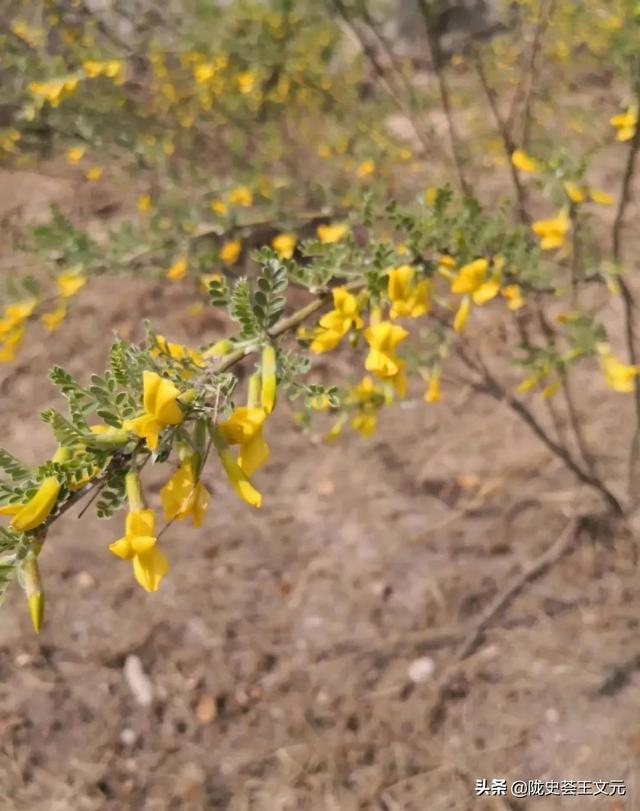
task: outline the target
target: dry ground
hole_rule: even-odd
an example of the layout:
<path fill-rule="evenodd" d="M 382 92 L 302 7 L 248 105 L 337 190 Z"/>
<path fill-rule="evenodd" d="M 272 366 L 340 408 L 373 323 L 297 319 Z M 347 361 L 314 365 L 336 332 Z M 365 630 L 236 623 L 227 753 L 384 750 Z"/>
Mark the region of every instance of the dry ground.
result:
<path fill-rule="evenodd" d="M 260 513 L 245 507 L 212 469 L 205 480 L 215 496 L 202 531 L 176 524 L 165 544 L 174 568 L 158 594 L 148 596 L 134 584 L 129 568 L 106 550 L 122 523 L 65 517 L 51 532 L 41 559 L 47 586 L 47 626 L 38 638 L 32 633 L 21 593 L 14 588 L 0 623 L 0 808 L 10 811 L 225 809 L 232 811 L 412 811 L 595 809 L 640 809 L 640 674 L 637 544 L 626 535 L 604 531 L 583 538 L 571 553 L 515 601 L 475 654 L 453 672 L 440 725 L 430 726 L 436 679 L 481 611 L 512 576 L 553 542 L 573 512 L 598 506 L 502 405 L 450 389 L 442 405 L 426 408 L 419 397 L 386 413 L 373 441 L 350 435 L 332 447 L 294 430 L 287 405 L 268 424 L 273 460 L 256 478 L 266 500 Z M 152 282 L 98 280 L 81 295 L 73 320 L 50 342 L 34 330 L 16 365 L 0 370 L 0 444 L 36 463 L 52 451 L 48 430 L 33 415 L 57 399 L 43 378 L 49 365 L 59 361 L 80 377 L 102 367 L 113 329 L 135 336 L 146 315 L 167 335 L 196 343 L 217 329 L 212 317 L 194 326 L 184 315 L 189 298 Z M 627 780 L 628 797 L 474 798 L 474 780 L 481 778 Z M 606 397 L 590 380 L 580 382 L 580 408 L 588 435 L 602 446 L 612 467 L 624 451 L 627 399 Z M 21 174 L 3 175 L 8 210 L 33 219 L 42 209 L 25 211 L 24 202 L 68 198 L 76 186 Z M 418 684 L 408 676 L 412 662 L 430 656 L 437 674 Z M 79 197 L 90 212 L 97 201 Z"/>

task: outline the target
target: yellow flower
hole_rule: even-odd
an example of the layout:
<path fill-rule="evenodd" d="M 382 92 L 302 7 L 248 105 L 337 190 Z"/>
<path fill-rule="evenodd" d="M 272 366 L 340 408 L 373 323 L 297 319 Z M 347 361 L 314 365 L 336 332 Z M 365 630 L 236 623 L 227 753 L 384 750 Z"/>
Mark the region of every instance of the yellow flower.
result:
<path fill-rule="evenodd" d="M 438 188 L 433 186 L 427 188 L 424 194 L 424 200 L 427 205 L 431 207 L 435 204 L 437 197 Z"/>
<path fill-rule="evenodd" d="M 310 350 L 315 353 L 327 352 L 336 347 L 351 328 L 361 329 L 364 323 L 358 314 L 359 307 L 357 298 L 348 291 L 345 286 L 334 288 L 332 292 L 334 309 L 325 314 L 320 320 L 313 335 L 313 340 L 310 346 Z"/>
<path fill-rule="evenodd" d="M 102 76 L 113 79 L 118 83 L 124 82 L 124 63 L 120 60 L 105 60 L 103 61 L 89 60 L 83 63 L 83 67 L 88 78 L 95 78 Z"/>
<path fill-rule="evenodd" d="M 177 259 L 171 266 L 165 274 L 166 278 L 172 281 L 177 281 L 183 278 L 187 272 L 188 266 L 187 258 L 183 256 Z"/>
<path fill-rule="evenodd" d="M 377 413 L 374 411 L 363 411 L 354 416 L 351 423 L 352 427 L 360 433 L 363 437 L 368 438 L 372 436 L 375 432 L 377 421 Z"/>
<path fill-rule="evenodd" d="M 216 446 L 227 477 L 239 496 L 247 503 L 258 508 L 261 506 L 262 496 L 251 483 L 243 470 L 228 448 L 223 446 Z M 221 435 L 221 441 L 224 442 L 224 438 Z"/>
<path fill-rule="evenodd" d="M 640 365 L 628 365 L 623 363 L 612 354 L 610 348 L 607 344 L 599 344 L 597 348 L 599 356 L 600 365 L 604 375 L 606 383 L 614 390 L 618 392 L 625 393 L 633 392 L 635 388 L 635 378 L 640 372 Z"/>
<path fill-rule="evenodd" d="M 231 265 L 236 263 L 240 255 L 242 247 L 242 244 L 240 240 L 230 240 L 225 242 L 224 242 L 220 250 L 220 259 L 224 264 Z"/>
<path fill-rule="evenodd" d="M 188 460 L 181 465 L 162 489 L 160 493 L 165 520 L 183 520 L 190 515 L 194 527 L 198 528 L 202 526 L 203 518 L 209 503 L 210 495 L 195 473 L 193 460 Z"/>
<path fill-rule="evenodd" d="M 246 476 L 252 476 L 255 471 L 265 464 L 269 457 L 269 448 L 261 433 L 267 414 L 264 408 L 241 406 L 236 409 L 228 420 L 218 426 L 227 443 L 239 445 L 238 465 Z"/>
<path fill-rule="evenodd" d="M 562 209 L 555 217 L 548 219 L 535 221 L 532 225 L 532 231 L 541 238 L 540 247 L 544 250 L 549 250 L 561 247 L 563 246 L 567 235 L 570 229 L 570 220 L 566 209 Z"/>
<path fill-rule="evenodd" d="M 345 223 L 334 223 L 336 224 L 320 225 L 317 228 L 317 234 L 318 238 L 321 242 L 326 244 L 338 242 L 349 232 L 349 225 Z"/>
<path fill-rule="evenodd" d="M 546 385 L 542 392 L 543 399 L 549 399 L 555 395 L 559 389 L 561 384 L 559 380 L 554 380 Z"/>
<path fill-rule="evenodd" d="M 535 173 L 540 170 L 540 166 L 538 162 L 524 151 L 525 150 L 517 149 L 511 154 L 511 160 L 514 166 L 524 172 L 529 173 Z"/>
<path fill-rule="evenodd" d="M 454 332 L 461 332 L 467 322 L 470 311 L 470 299 L 468 296 L 464 296 L 454 318 Z"/>
<path fill-rule="evenodd" d="M 85 173 L 85 178 L 89 181 L 93 182 L 98 180 L 102 177 L 103 173 L 103 167 L 95 166 L 88 169 Z"/>
<path fill-rule="evenodd" d="M 125 536 L 109 545 L 110 551 L 120 558 L 133 561 L 134 576 L 138 583 L 148 592 L 155 592 L 159 587 L 161 580 L 169 572 L 169 564 L 165 555 L 156 548 L 157 539 L 154 533 L 155 519 L 153 511 L 148 509 L 137 509 L 129 512 L 126 518 Z"/>
<path fill-rule="evenodd" d="M 12 361 L 15 359 L 17 349 L 22 342 L 24 338 L 25 331 L 24 326 L 20 326 L 5 336 L 0 343 L 0 363 L 7 363 Z"/>
<path fill-rule="evenodd" d="M 375 169 L 375 165 L 373 161 L 369 159 L 367 159 L 360 164 L 357 170 L 357 176 L 360 178 L 365 178 L 369 176 L 374 173 Z"/>
<path fill-rule="evenodd" d="M 282 259 L 289 259 L 293 256 L 297 242 L 297 236 L 293 233 L 282 233 L 273 238 L 272 243 L 273 248 Z"/>
<path fill-rule="evenodd" d="M 572 181 L 564 181 L 563 186 L 567 195 L 572 202 L 578 204 L 584 202 L 585 198 L 585 192 L 579 185 Z"/>
<path fill-rule="evenodd" d="M 240 92 L 244 94 L 250 94 L 253 90 L 255 86 L 255 82 L 256 78 L 254 73 L 251 71 L 245 71 L 237 76 L 237 82 Z"/>
<path fill-rule="evenodd" d="M 152 197 L 148 194 L 143 194 L 138 197 L 137 204 L 137 208 L 142 212 L 146 212 L 150 210 L 152 206 Z"/>
<path fill-rule="evenodd" d="M 525 303 L 520 287 L 515 284 L 508 285 L 501 289 L 501 293 L 507 300 L 507 309 L 514 310 L 521 308 Z"/>
<path fill-rule="evenodd" d="M 247 186 L 239 186 L 232 190 L 229 195 L 229 202 L 234 205 L 245 207 L 251 206 L 253 202 L 253 193 Z"/>
<path fill-rule="evenodd" d="M 26 504 L 10 504 L 0 507 L 0 515 L 14 515 L 10 525 L 18 531 L 27 532 L 36 528 L 45 522 L 56 504 L 61 487 L 60 483 L 56 477 L 50 476 L 42 481 L 35 495 Z"/>
<path fill-rule="evenodd" d="M 617 130 L 616 135 L 616 139 L 620 141 L 627 141 L 634 137 L 637 124 L 638 124 L 638 110 L 636 106 L 630 106 L 625 113 L 615 115 L 610 120 L 610 124 Z"/>
<path fill-rule="evenodd" d="M 162 335 L 156 335 L 156 347 L 151 350 L 151 355 L 156 358 L 161 352 L 175 360 L 183 361 L 189 360 L 198 366 L 204 366 L 204 357 L 197 351 L 180 344 L 167 341 Z"/>
<path fill-rule="evenodd" d="M 428 312 L 430 307 L 430 282 L 425 279 L 418 283 L 414 283 L 415 269 L 409 265 L 403 265 L 390 270 L 388 280 L 388 294 L 392 304 L 390 315 L 392 319 L 402 316 L 416 318 Z"/>
<path fill-rule="evenodd" d="M 365 368 L 383 378 L 393 378 L 402 371 L 404 364 L 395 354 L 396 346 L 408 336 L 408 332 L 401 327 L 393 324 L 389 321 L 382 321 L 377 324 L 369 327 L 363 334 L 370 347 L 365 363 Z"/>
<path fill-rule="evenodd" d="M 615 199 L 609 194 L 605 192 L 591 189 L 589 195 L 592 201 L 598 204 L 603 205 L 612 205 Z"/>
<path fill-rule="evenodd" d="M 71 147 L 66 150 L 66 155 L 67 159 L 70 164 L 75 164 L 79 162 L 83 157 L 85 153 L 85 146 L 74 146 L 76 147 Z"/>
<path fill-rule="evenodd" d="M 487 259 L 482 258 L 476 260 L 461 267 L 452 285 L 451 289 L 453 293 L 461 294 L 474 293 L 481 287 L 484 281 L 489 267 Z"/>
<path fill-rule="evenodd" d="M 61 274 L 57 277 L 56 282 L 61 296 L 65 298 L 72 298 L 87 282 L 87 277 L 78 272 L 70 271 Z"/>
<path fill-rule="evenodd" d="M 201 84 L 209 82 L 214 76 L 216 72 L 216 66 L 210 62 L 194 66 L 193 73 L 196 83 Z"/>
<path fill-rule="evenodd" d="M 159 436 L 163 429 L 169 425 L 177 425 L 182 422 L 184 415 L 178 401 L 181 392 L 171 381 L 149 370 L 144 370 L 143 375 L 143 397 L 144 413 L 139 417 L 124 421 L 122 428 L 127 431 L 132 431 L 145 440 L 149 449 L 155 450 L 158 444 Z"/>
<path fill-rule="evenodd" d="M 211 202 L 211 208 L 213 212 L 221 216 L 225 215 L 227 212 L 227 205 L 221 199 L 216 199 Z"/>
<path fill-rule="evenodd" d="M 517 387 L 517 393 L 525 393 L 530 391 L 536 387 L 540 381 L 540 375 L 537 373 L 535 373 L 530 375 L 523 379 Z"/>
<path fill-rule="evenodd" d="M 435 369 L 431 373 L 429 377 L 427 390 L 424 397 L 426 403 L 430 403 L 439 402 L 441 399 L 441 390 L 440 377 L 441 373 L 439 369 Z"/>
<path fill-rule="evenodd" d="M 38 302 L 34 299 L 30 299 L 5 306 L 4 311 L 4 318 L 0 319 L 0 335 L 8 333 L 21 326 L 27 318 L 31 316 Z"/>
<path fill-rule="evenodd" d="M 66 316 L 67 312 L 66 307 L 61 303 L 57 308 L 48 313 L 44 313 L 41 317 L 41 322 L 47 331 L 52 332 L 56 330 L 61 324 Z"/>
<path fill-rule="evenodd" d="M 74 77 L 67 77 L 65 78 L 55 79 L 43 82 L 31 82 L 27 87 L 33 95 L 41 97 L 50 103 L 52 107 L 57 107 L 63 99 L 72 94 L 75 90 L 78 84 L 78 79 Z"/>

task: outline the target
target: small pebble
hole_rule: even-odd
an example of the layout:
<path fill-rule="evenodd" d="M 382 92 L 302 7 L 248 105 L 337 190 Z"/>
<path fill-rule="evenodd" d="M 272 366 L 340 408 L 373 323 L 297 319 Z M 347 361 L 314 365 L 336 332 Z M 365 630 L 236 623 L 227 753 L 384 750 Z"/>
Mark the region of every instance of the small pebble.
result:
<path fill-rule="evenodd" d="M 411 681 L 417 684 L 425 682 L 431 678 L 435 670 L 435 662 L 429 657 L 421 657 L 415 660 L 408 666 L 408 675 Z"/>

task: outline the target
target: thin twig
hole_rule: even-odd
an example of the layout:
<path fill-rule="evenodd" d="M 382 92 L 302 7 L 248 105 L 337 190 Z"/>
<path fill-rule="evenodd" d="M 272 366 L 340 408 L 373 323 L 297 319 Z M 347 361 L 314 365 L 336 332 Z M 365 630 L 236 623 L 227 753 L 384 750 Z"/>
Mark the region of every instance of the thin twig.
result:
<path fill-rule="evenodd" d="M 432 12 L 428 0 L 417 0 L 418 5 L 424 24 L 431 65 L 436 77 L 441 104 L 446 118 L 450 146 L 459 184 L 462 191 L 465 195 L 470 195 L 470 186 L 466 178 L 463 168 L 463 160 L 462 151 L 453 116 L 451 100 L 448 85 L 444 74 L 443 63 L 440 41 L 435 29 Z"/>
<path fill-rule="evenodd" d="M 636 126 L 628 153 L 617 210 L 612 228 L 612 250 L 614 262 L 619 266 L 623 258 L 623 235 L 625 214 L 631 197 L 631 189 L 635 171 L 637 155 L 640 150 L 640 121 Z M 635 320 L 635 302 L 631 289 L 621 273 L 618 278 L 623 303 L 625 336 L 628 360 L 631 365 L 638 365 L 638 355 L 636 347 Z M 629 457 L 628 481 L 629 495 L 634 493 L 636 482 L 636 469 L 640 454 L 640 387 L 636 384 L 634 388 L 634 400 L 636 420 Z M 635 77 L 635 102 L 640 105 L 640 76 Z"/>
<path fill-rule="evenodd" d="M 513 163 L 512 156 L 516 148 L 508 125 L 501 113 L 495 89 L 491 85 L 488 80 L 481 55 L 477 48 L 473 47 L 472 52 L 474 65 L 501 138 L 511 178 L 517 198 L 519 219 L 524 224 L 528 224 L 530 220 L 527 209 L 526 191 L 521 181 L 517 168 Z"/>
<path fill-rule="evenodd" d="M 523 104 L 523 111 L 520 142 L 525 150 L 529 143 L 532 114 L 533 91 L 536 75 L 536 63 L 542 44 L 544 34 L 549 25 L 555 5 L 555 0 L 547 0 L 546 4 L 542 5 L 536 26 L 529 58 L 522 73 L 512 101 L 510 114 L 507 119 L 508 130 L 514 132 L 514 124 L 521 97 L 524 97 Z"/>
<path fill-rule="evenodd" d="M 553 439 L 524 403 L 515 397 L 504 387 L 495 378 L 481 359 L 477 358 L 473 365 L 470 364 L 470 357 L 461 344 L 458 348 L 458 354 L 466 365 L 480 375 L 481 380 L 468 380 L 469 384 L 476 390 L 491 396 L 496 400 L 505 402 L 528 426 L 532 431 L 554 455 L 558 457 L 564 464 L 580 481 L 596 490 L 604 497 L 614 514 L 624 516 L 624 510 L 620 502 L 602 479 L 580 465 L 568 448 L 561 445 Z"/>
<path fill-rule="evenodd" d="M 391 83 L 384 67 L 381 63 L 375 50 L 363 36 L 354 23 L 348 8 L 342 0 L 329 0 L 330 4 L 334 7 L 358 43 L 380 81 L 382 86 L 397 107 L 408 119 L 417 138 L 426 154 L 430 152 L 432 147 L 414 118 L 413 112 L 398 93 Z"/>
<path fill-rule="evenodd" d="M 444 717 L 444 706 L 447 699 L 455 666 L 470 656 L 476 651 L 490 626 L 494 624 L 518 595 L 522 593 L 526 586 L 538 579 L 567 554 L 579 536 L 587 520 L 586 516 L 571 518 L 561 534 L 546 551 L 522 570 L 501 590 L 487 607 L 456 649 L 451 660 L 437 682 L 435 700 L 429 712 L 431 730 L 438 728 Z"/>

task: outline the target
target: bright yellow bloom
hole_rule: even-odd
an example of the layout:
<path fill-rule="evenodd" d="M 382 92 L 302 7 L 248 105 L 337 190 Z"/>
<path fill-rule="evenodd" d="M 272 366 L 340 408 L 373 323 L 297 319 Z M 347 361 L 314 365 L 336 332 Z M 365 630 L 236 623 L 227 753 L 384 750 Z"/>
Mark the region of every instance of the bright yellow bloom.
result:
<path fill-rule="evenodd" d="M 85 153 L 85 146 L 74 146 L 76 147 L 71 147 L 66 150 L 67 159 L 70 164 L 77 164 L 83 157 Z"/>
<path fill-rule="evenodd" d="M 60 483 L 54 475 L 43 480 L 34 496 L 26 504 L 10 504 L 0 507 L 0 515 L 14 515 L 10 525 L 18 531 L 27 532 L 36 528 L 45 522 L 56 504 L 61 487 Z"/>
<path fill-rule="evenodd" d="M 157 447 L 160 433 L 167 425 L 177 425 L 182 422 L 184 415 L 178 401 L 181 392 L 171 381 L 149 370 L 144 370 L 143 375 L 143 397 L 144 413 L 139 417 L 124 421 L 122 428 L 127 431 L 132 431 L 145 440 L 149 449 L 153 450 Z"/>
<path fill-rule="evenodd" d="M 190 516 L 194 527 L 198 528 L 202 526 L 203 518 L 209 503 L 210 495 L 202 483 L 197 477 L 194 468 L 193 460 L 188 460 L 181 465 L 162 489 L 160 494 L 165 520 L 182 520 Z"/>
<path fill-rule="evenodd" d="M 183 361 L 188 359 L 198 366 L 204 366 L 204 360 L 203 355 L 196 351 L 181 344 L 170 342 L 165 339 L 164 336 L 156 335 L 156 347 L 151 350 L 151 355 L 156 358 L 161 352 L 175 360 Z"/>
<path fill-rule="evenodd" d="M 589 193 L 591 200 L 597 204 L 604 205 L 612 205 L 614 201 L 613 196 L 605 192 L 597 190 L 591 189 Z"/>
<path fill-rule="evenodd" d="M 616 135 L 616 139 L 620 141 L 627 141 L 634 137 L 637 124 L 638 124 L 638 110 L 636 106 L 630 106 L 625 113 L 615 115 L 610 120 L 610 124 L 617 130 Z"/>
<path fill-rule="evenodd" d="M 83 63 L 83 67 L 88 78 L 95 78 L 102 76 L 113 79 L 118 83 L 124 82 L 124 63 L 120 60 L 105 60 L 103 61 L 89 60 Z"/>
<path fill-rule="evenodd" d="M 255 471 L 265 464 L 269 457 L 269 448 L 261 433 L 267 414 L 264 408 L 241 406 L 236 409 L 228 420 L 218 426 L 228 444 L 239 444 L 238 464 L 246 476 L 252 476 Z"/>
<path fill-rule="evenodd" d="M 56 280 L 57 286 L 61 296 L 65 298 L 72 298 L 87 282 L 87 277 L 78 272 L 68 271 L 59 275 Z"/>
<path fill-rule="evenodd" d="M 41 317 L 41 322 L 47 331 L 52 332 L 56 330 L 61 324 L 66 316 L 67 312 L 66 307 L 61 303 L 57 308 L 48 313 L 44 313 Z"/>
<path fill-rule="evenodd" d="M 566 209 L 562 209 L 555 217 L 548 219 L 535 221 L 532 225 L 533 232 L 541 238 L 540 247 L 544 250 L 552 250 L 563 246 L 567 235 L 571 226 L 569 216 Z"/>
<path fill-rule="evenodd" d="M 585 190 L 573 181 L 566 181 L 562 184 L 567 195 L 572 202 L 578 204 L 584 202 L 585 198 Z"/>
<path fill-rule="evenodd" d="M 535 373 L 530 375 L 523 379 L 517 387 L 517 393 L 525 393 L 530 391 L 536 387 L 540 381 L 540 375 L 537 373 Z"/>
<path fill-rule="evenodd" d="M 338 242 L 349 232 L 349 225 L 345 223 L 334 223 L 336 224 L 319 225 L 316 230 L 318 238 L 321 242 L 326 244 Z"/>
<path fill-rule="evenodd" d="M 368 159 L 360 164 L 357 170 L 357 176 L 360 178 L 364 178 L 369 176 L 374 173 L 375 169 L 375 164 L 372 160 Z"/>
<path fill-rule="evenodd" d="M 297 242 L 297 236 L 293 233 L 282 233 L 273 238 L 272 243 L 273 248 L 282 259 L 289 259 L 293 256 Z"/>
<path fill-rule="evenodd" d="M 262 355 L 261 386 L 260 403 L 267 415 L 271 413 L 275 405 L 277 388 L 276 369 L 276 353 L 275 349 L 272 345 L 268 345 L 263 348 Z"/>
<path fill-rule="evenodd" d="M 362 411 L 354 416 L 351 423 L 352 427 L 361 434 L 364 438 L 370 438 L 375 432 L 377 424 L 377 413 L 374 411 Z"/>
<path fill-rule="evenodd" d="M 159 587 L 161 580 L 169 571 L 169 564 L 165 555 L 156 548 L 157 539 L 154 533 L 155 519 L 153 511 L 148 509 L 138 509 L 129 512 L 126 518 L 125 536 L 109 545 L 110 551 L 120 558 L 133 561 L 134 576 L 139 584 L 148 592 L 155 592 Z"/>
<path fill-rule="evenodd" d="M 78 79 L 74 77 L 65 77 L 67 78 L 55 79 L 43 82 L 33 82 L 29 83 L 28 88 L 33 95 L 41 97 L 50 103 L 52 107 L 58 107 L 59 103 L 74 92 L 78 84 Z"/>
<path fill-rule="evenodd" d="M 255 75 L 252 71 L 245 71 L 237 76 L 237 82 L 240 92 L 244 94 L 249 94 L 254 90 L 256 78 Z"/>
<path fill-rule="evenodd" d="M 231 265 L 236 263 L 241 253 L 242 245 L 241 240 L 231 240 L 224 242 L 220 250 L 220 259 L 224 264 Z"/>
<path fill-rule="evenodd" d="M 441 374 L 440 369 L 436 369 L 431 372 L 429 377 L 427 390 L 424 397 L 426 403 L 430 403 L 439 402 L 441 399 L 441 389 L 440 376 Z"/>
<path fill-rule="evenodd" d="M 221 216 L 225 215 L 227 212 L 227 205 L 222 200 L 216 199 L 211 202 L 211 208 L 213 212 Z"/>
<path fill-rule="evenodd" d="M 402 316 L 416 318 L 428 312 L 430 307 L 430 282 L 425 279 L 418 283 L 414 283 L 415 269 L 409 265 L 403 265 L 390 270 L 388 280 L 388 294 L 392 304 L 390 315 L 392 319 Z"/>
<path fill-rule="evenodd" d="M 85 178 L 89 181 L 93 182 L 98 180 L 102 177 L 103 173 L 103 167 L 95 166 L 88 169 L 85 173 Z"/>
<path fill-rule="evenodd" d="M 165 277 L 172 281 L 177 281 L 183 278 L 187 272 L 188 266 L 187 258 L 183 256 L 177 259 L 166 272 Z"/>
<path fill-rule="evenodd" d="M 321 353 L 329 351 L 337 346 L 351 328 L 361 329 L 364 323 L 358 313 L 359 305 L 356 297 L 348 291 L 345 286 L 334 288 L 332 292 L 334 309 L 322 316 L 314 333 L 310 349 L 313 353 Z"/>
<path fill-rule="evenodd" d="M 540 164 L 523 150 L 517 149 L 511 154 L 511 160 L 514 166 L 524 172 L 529 173 L 537 173 L 540 169 Z"/>
<path fill-rule="evenodd" d="M 5 306 L 4 311 L 4 316 L 0 321 L 0 335 L 6 334 L 21 326 L 33 313 L 37 305 L 36 299 L 31 299 Z"/>
<path fill-rule="evenodd" d="M 606 383 L 614 390 L 618 392 L 625 393 L 633 392 L 635 388 L 635 378 L 640 372 L 640 365 L 628 365 L 623 363 L 611 353 L 610 347 L 606 344 L 599 344 L 597 348 L 599 356 L 600 365 L 604 375 Z"/>
<path fill-rule="evenodd" d="M 454 332 L 461 332 L 467 322 L 470 311 L 470 300 L 468 296 L 465 296 L 462 300 L 454 318 Z"/>
<path fill-rule="evenodd" d="M 501 293 L 507 300 L 507 309 L 514 310 L 521 308 L 525 303 L 521 289 L 517 284 L 511 284 L 513 285 L 508 285 L 501 289 Z"/>
<path fill-rule="evenodd" d="M 424 195 L 424 200 L 427 205 L 431 207 L 435 204 L 437 197 L 438 188 L 433 186 L 427 188 Z"/>
<path fill-rule="evenodd" d="M 549 399 L 555 395 L 558 391 L 560 387 L 561 383 L 559 380 L 554 380 L 546 385 L 542 392 L 543 399 Z"/>
<path fill-rule="evenodd" d="M 142 212 L 146 212 L 150 210 L 152 206 L 152 197 L 148 194 L 143 194 L 138 197 L 137 204 L 137 208 Z"/>
<path fill-rule="evenodd" d="M 452 284 L 451 289 L 453 293 L 462 294 L 471 294 L 476 292 L 483 284 L 489 267 L 487 259 L 481 258 L 467 264 L 460 268 L 457 275 Z"/>
<path fill-rule="evenodd" d="M 232 190 L 229 195 L 229 202 L 234 205 L 245 207 L 251 206 L 253 202 L 253 193 L 247 186 L 240 186 Z"/>
<path fill-rule="evenodd" d="M 365 368 L 383 378 L 393 378 L 402 371 L 404 364 L 395 354 L 396 346 L 408 336 L 408 332 L 401 327 L 393 324 L 389 321 L 383 321 L 366 329 L 363 335 L 370 347 L 365 363 Z"/>
<path fill-rule="evenodd" d="M 218 452 L 227 477 L 239 496 L 247 503 L 258 508 L 261 506 L 262 496 L 251 483 L 229 449 L 224 448 L 218 448 Z"/>

